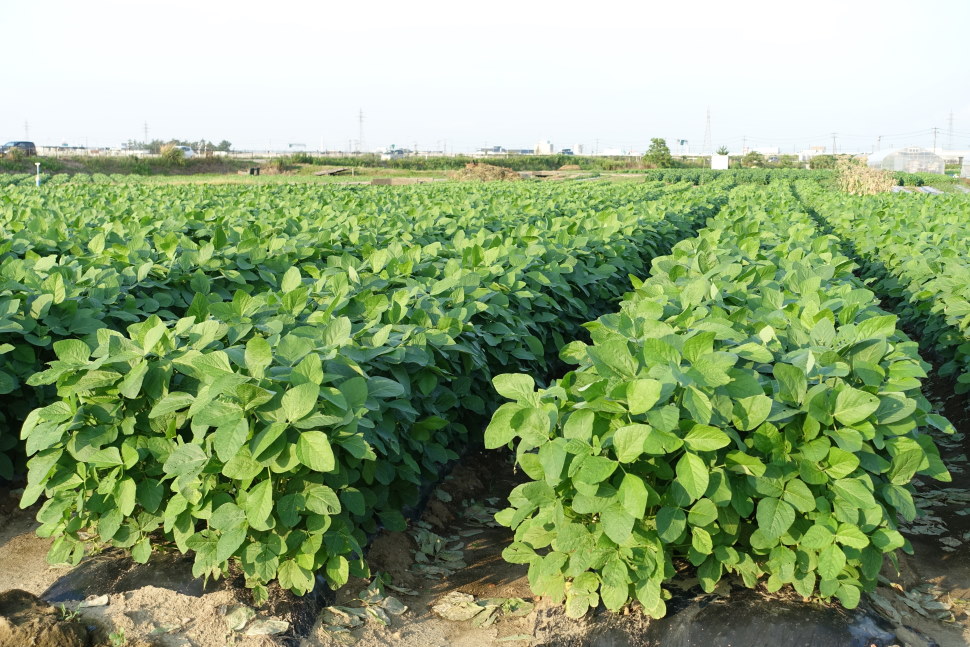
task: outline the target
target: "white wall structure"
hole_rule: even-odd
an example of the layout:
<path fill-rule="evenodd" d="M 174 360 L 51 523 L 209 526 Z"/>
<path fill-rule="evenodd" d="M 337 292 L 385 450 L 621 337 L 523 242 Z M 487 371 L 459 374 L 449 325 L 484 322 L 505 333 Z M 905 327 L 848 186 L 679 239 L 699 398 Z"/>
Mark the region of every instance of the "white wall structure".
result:
<path fill-rule="evenodd" d="M 729 155 L 723 155 L 713 154 L 711 157 L 711 169 L 716 170 L 727 170 L 729 167 Z"/>
<path fill-rule="evenodd" d="M 550 155 L 554 153 L 554 146 L 550 141 L 546 140 L 542 140 L 537 143 L 535 149 L 535 155 Z"/>

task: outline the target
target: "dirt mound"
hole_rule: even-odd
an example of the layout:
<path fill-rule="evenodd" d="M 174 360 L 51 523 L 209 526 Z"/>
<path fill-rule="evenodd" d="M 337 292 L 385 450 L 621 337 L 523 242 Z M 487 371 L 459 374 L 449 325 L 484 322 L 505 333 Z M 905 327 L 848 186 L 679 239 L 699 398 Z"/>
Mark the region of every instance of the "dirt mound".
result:
<path fill-rule="evenodd" d="M 84 623 L 63 619 L 57 609 L 41 600 L 32 594 L 21 590 L 11 590 L 0 594 L 0 647 L 15 647 L 30 645 L 38 647 L 87 647 L 92 643 Z"/>
<path fill-rule="evenodd" d="M 451 177 L 456 180 L 461 181 L 516 181 L 521 179 L 520 175 L 516 172 L 510 169 L 489 164 L 472 162 L 467 164 L 464 169 L 454 172 Z"/>
<path fill-rule="evenodd" d="M 581 171 L 581 166 L 574 164 L 568 164 L 560 167 L 559 170 L 562 171 Z"/>

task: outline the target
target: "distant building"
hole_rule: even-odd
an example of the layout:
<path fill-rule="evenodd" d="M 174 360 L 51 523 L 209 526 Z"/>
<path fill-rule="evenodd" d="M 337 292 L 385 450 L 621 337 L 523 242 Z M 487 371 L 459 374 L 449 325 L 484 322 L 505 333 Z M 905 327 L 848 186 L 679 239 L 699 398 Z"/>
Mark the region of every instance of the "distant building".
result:
<path fill-rule="evenodd" d="M 549 155 L 554 154 L 555 150 L 553 145 L 550 141 L 546 140 L 542 140 L 537 143 L 535 149 L 535 155 Z"/>
<path fill-rule="evenodd" d="M 799 161 L 806 162 L 811 161 L 812 158 L 818 155 L 822 155 L 826 154 L 826 147 L 822 146 L 815 146 L 798 153 Z"/>
<path fill-rule="evenodd" d="M 943 159 L 946 164 L 962 165 L 965 161 L 970 160 L 970 150 L 941 150 L 935 152 Z"/>
<path fill-rule="evenodd" d="M 485 147 L 477 149 L 472 155 L 474 157 L 506 157 L 512 152 L 501 146 L 494 146 L 490 147 Z"/>

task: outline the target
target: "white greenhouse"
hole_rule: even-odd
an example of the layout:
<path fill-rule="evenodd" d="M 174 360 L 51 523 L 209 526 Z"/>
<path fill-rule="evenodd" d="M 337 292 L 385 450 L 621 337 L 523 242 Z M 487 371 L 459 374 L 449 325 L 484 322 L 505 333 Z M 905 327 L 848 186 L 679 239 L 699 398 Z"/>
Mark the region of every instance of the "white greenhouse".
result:
<path fill-rule="evenodd" d="M 928 150 L 917 147 L 909 147 L 875 152 L 867 157 L 868 166 L 883 170 L 913 173 L 930 173 L 943 174 L 945 167 L 943 158 Z"/>

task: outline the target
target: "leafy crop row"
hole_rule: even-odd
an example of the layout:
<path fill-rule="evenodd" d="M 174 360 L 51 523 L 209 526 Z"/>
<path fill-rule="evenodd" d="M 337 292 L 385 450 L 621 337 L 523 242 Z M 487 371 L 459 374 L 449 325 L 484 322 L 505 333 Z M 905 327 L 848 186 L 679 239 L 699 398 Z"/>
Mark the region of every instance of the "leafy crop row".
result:
<path fill-rule="evenodd" d="M 17 363 L 4 366 L 20 390 L 56 388 L 57 400 L 30 413 L 21 431 L 30 460 L 23 506 L 48 496 L 38 515 L 42 535 L 55 537 L 51 559 L 76 562 L 88 547 L 103 542 L 130 550 L 142 562 L 161 544 L 195 552 L 195 575 L 218 575 L 236 561 L 257 591 L 274 578 L 294 592 L 310 590 L 318 569 L 336 586 L 364 568 L 360 545 L 379 526 L 403 528 L 402 508 L 416 502 L 420 484 L 436 475 L 467 441 L 468 429 L 496 406 L 487 380 L 508 368 L 545 375 L 558 348 L 593 313 L 607 311 L 621 292 L 627 275 L 692 231 L 696 222 L 717 210 L 719 190 L 685 192 L 685 187 L 559 187 L 419 187 L 407 191 L 275 189 L 127 188 L 147 201 L 116 203 L 108 186 L 91 193 L 100 208 L 76 213 L 65 203 L 20 204 L 30 217 L 1 221 L 9 229 L 0 275 L 9 282 L 0 293 L 11 320 L 27 330 L 7 331 Z M 35 364 L 50 348 L 56 357 L 41 373 Z"/>
<path fill-rule="evenodd" d="M 728 180 L 734 184 L 759 184 L 766 185 L 774 183 L 787 184 L 794 180 L 800 179 L 817 182 L 831 180 L 834 176 L 833 172 L 829 170 L 779 169 L 739 169 L 717 170 L 698 168 L 686 169 L 652 169 L 633 171 L 644 175 L 650 180 L 661 180 L 667 182 L 689 182 L 695 185 L 699 185 Z"/>
<path fill-rule="evenodd" d="M 654 259 L 651 274 L 623 303 L 620 311 L 587 324 L 593 343 L 574 342 L 563 348 L 563 357 L 579 367 L 547 388 L 537 388 L 529 375 L 505 374 L 494 379 L 495 388 L 509 400 L 495 412 L 485 436 L 487 448 L 514 444 L 518 463 L 531 480 L 515 489 L 497 519 L 515 531 L 515 541 L 503 552 L 507 561 L 529 564 L 529 580 L 535 594 L 566 601 L 566 612 L 577 617 L 601 602 L 614 611 L 635 598 L 654 618 L 665 614 L 664 582 L 673 575 L 676 558 L 695 565 L 702 589 L 710 592 L 725 573 L 737 573 L 750 588 L 762 581 L 772 592 L 790 584 L 802 596 L 838 597 L 847 608 L 857 606 L 862 590 L 873 590 L 885 554 L 909 545 L 897 529 L 897 514 L 910 521 L 916 514 L 910 481 L 917 473 L 950 480 L 926 426 L 952 431 L 945 419 L 933 413 L 919 389 L 926 370 L 915 345 L 896 329 L 896 317 L 880 309 L 874 296 L 852 273 L 853 263 L 839 253 L 838 239 L 820 234 L 785 186 L 735 188 L 728 204 L 697 237 L 677 243 L 671 255 Z"/>
<path fill-rule="evenodd" d="M 847 196 L 819 191 L 808 183 L 797 185 L 801 197 L 815 209 L 820 218 L 848 243 L 861 260 L 863 276 L 874 279 L 873 286 L 878 295 L 889 297 L 895 303 L 894 309 L 905 323 L 920 331 L 919 337 L 926 350 L 942 360 L 940 371 L 943 375 L 954 374 L 958 375 L 957 392 L 970 392 L 970 242 L 966 222 L 970 207 L 970 197 L 958 194 L 924 195 L 893 194 L 872 196 Z"/>

